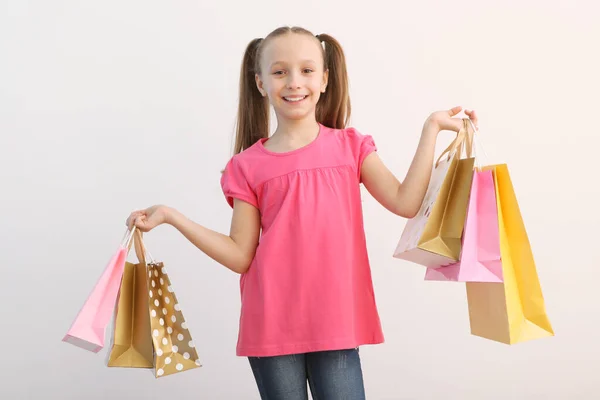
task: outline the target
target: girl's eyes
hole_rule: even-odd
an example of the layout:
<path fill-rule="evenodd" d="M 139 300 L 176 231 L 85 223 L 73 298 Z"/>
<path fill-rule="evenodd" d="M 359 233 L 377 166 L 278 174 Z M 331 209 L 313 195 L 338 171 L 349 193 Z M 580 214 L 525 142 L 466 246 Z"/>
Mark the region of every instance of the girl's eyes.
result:
<path fill-rule="evenodd" d="M 303 73 L 309 73 L 314 72 L 313 70 L 309 68 L 302 69 Z M 284 71 L 280 70 L 273 72 L 274 75 L 280 75 L 284 73 Z"/>

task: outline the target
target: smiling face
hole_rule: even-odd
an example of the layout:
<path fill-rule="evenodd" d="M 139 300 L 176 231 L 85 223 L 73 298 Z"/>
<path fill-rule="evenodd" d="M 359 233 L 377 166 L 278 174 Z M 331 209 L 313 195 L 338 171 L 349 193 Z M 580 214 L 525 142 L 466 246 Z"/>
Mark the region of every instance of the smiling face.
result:
<path fill-rule="evenodd" d="M 260 73 L 256 75 L 256 85 L 263 96 L 267 96 L 277 115 L 278 119 L 299 120 L 307 118 L 315 118 L 315 110 L 320 94 L 324 92 L 327 84 L 328 72 L 324 70 L 323 50 L 319 42 L 315 37 L 304 34 L 289 33 L 269 39 L 261 53 L 260 66 Z"/>

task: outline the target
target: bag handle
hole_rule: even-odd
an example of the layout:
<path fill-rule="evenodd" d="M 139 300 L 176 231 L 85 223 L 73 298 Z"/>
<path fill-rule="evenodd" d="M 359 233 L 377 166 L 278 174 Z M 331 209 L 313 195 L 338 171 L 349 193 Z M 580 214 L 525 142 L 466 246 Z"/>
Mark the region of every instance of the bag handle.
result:
<path fill-rule="evenodd" d="M 142 263 L 146 264 L 146 254 L 152 263 L 156 265 L 156 263 L 152 256 L 146 248 L 143 242 L 143 235 L 141 231 L 134 225 L 131 230 L 127 229 L 123 238 L 121 242 L 121 246 L 127 249 L 127 253 L 128 255 L 132 245 L 134 245 L 134 250 L 139 261 Z"/>
<path fill-rule="evenodd" d="M 483 145 L 480 135 L 477 135 L 480 129 L 476 129 L 472 121 L 469 118 L 468 120 L 474 132 L 473 139 L 474 137 L 473 144 L 473 149 L 475 156 L 475 168 L 481 172 L 482 167 L 480 154 L 477 152 L 480 150 L 482 151 L 484 164 L 490 164 L 490 159 Z"/>
<path fill-rule="evenodd" d="M 128 227 L 120 243 L 121 247 L 125 248 L 129 250 L 131 247 L 133 240 L 133 236 L 136 230 L 136 226 L 133 226 L 133 227 L 130 231 Z"/>
<path fill-rule="evenodd" d="M 448 161 L 453 157 L 458 157 L 459 159 L 463 152 L 463 146 L 465 155 L 466 154 L 467 158 L 471 158 L 473 149 L 473 138 L 474 132 L 469 129 L 468 120 L 470 123 L 470 118 L 463 118 L 463 127 L 458 132 L 456 137 L 444 151 L 440 155 L 435 163 L 435 167 L 437 167 L 441 161 L 444 155 L 448 154 L 447 159 Z"/>
<path fill-rule="evenodd" d="M 146 248 L 143 241 L 143 235 L 141 231 L 137 229 L 134 234 L 134 245 L 135 251 L 139 261 L 147 266 L 146 257 L 147 256 L 151 264 L 156 264 L 155 260 L 150 253 Z"/>

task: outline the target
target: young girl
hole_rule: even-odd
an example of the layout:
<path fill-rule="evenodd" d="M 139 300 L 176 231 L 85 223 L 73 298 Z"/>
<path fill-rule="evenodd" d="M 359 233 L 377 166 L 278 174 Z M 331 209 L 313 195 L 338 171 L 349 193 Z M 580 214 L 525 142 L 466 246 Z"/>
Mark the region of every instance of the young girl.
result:
<path fill-rule="evenodd" d="M 461 111 L 461 107 L 432 113 L 425 121 L 414 159 L 402 184 L 378 158 L 373 138 L 345 125 L 351 113 L 344 53 L 339 43 L 329 35 L 314 35 L 305 29 L 282 27 L 262 39 L 254 39 L 247 47 L 242 64 L 235 154 L 229 161 L 221 178 L 223 192 L 233 211 L 229 235 L 215 232 L 188 219 L 175 209 L 160 205 L 133 212 L 126 223 L 147 232 L 163 223 L 171 224 L 204 253 L 241 276 L 241 310 L 237 355 L 248 357 L 262 399 L 308 399 L 307 381 L 314 399 L 365 399 L 365 394 L 358 348 L 362 345 L 384 342 L 373 289 L 363 226 L 360 186 L 361 182 L 373 197 L 391 212 L 409 219 L 418 212 L 430 179 L 437 135 L 442 130 L 460 131 L 463 120 L 452 117 Z M 278 127 L 269 138 L 269 106 L 274 108 Z M 477 127 L 475 112 L 465 111 Z"/>

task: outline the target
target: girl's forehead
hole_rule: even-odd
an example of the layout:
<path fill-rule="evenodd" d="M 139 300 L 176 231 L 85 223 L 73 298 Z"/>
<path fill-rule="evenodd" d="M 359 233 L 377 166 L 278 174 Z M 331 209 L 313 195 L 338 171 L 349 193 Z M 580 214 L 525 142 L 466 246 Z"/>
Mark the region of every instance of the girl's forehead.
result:
<path fill-rule="evenodd" d="M 318 63 L 322 58 L 322 49 L 317 39 L 313 37 L 303 34 L 288 34 L 271 39 L 267 42 L 263 52 L 264 61 L 270 64 L 278 61 L 283 62 L 303 61 L 312 60 Z"/>

